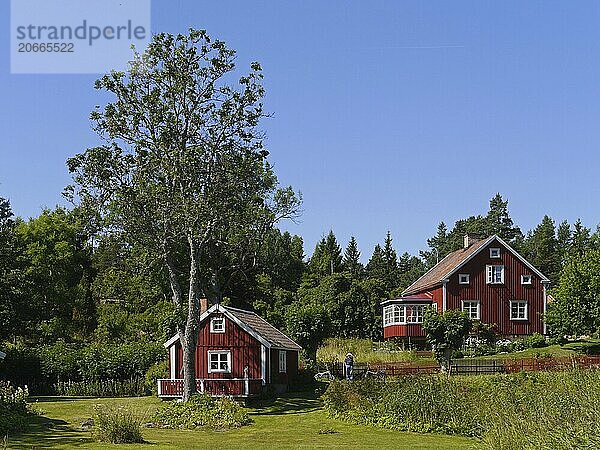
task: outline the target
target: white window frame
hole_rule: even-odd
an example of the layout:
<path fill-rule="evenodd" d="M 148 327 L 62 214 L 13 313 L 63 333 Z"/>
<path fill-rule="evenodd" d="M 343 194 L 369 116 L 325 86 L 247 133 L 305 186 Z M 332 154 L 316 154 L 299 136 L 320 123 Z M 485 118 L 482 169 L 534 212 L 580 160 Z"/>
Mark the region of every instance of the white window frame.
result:
<path fill-rule="evenodd" d="M 284 350 L 280 350 L 279 353 L 279 372 L 282 373 L 287 373 L 287 352 Z"/>
<path fill-rule="evenodd" d="M 513 321 L 527 321 L 528 319 L 528 301 L 526 300 L 511 300 L 510 303 L 510 320 Z M 517 317 L 513 316 L 513 305 L 514 305 L 517 304 Z M 521 313 L 520 309 L 522 308 L 522 310 L 524 317 L 518 317 Z M 521 305 L 519 304 L 524 304 L 524 308 L 523 309 Z"/>
<path fill-rule="evenodd" d="M 505 276 L 505 269 L 504 265 L 486 265 L 486 276 L 487 284 L 504 284 Z M 498 282 L 496 276 L 497 268 L 501 268 L 500 279 Z"/>
<path fill-rule="evenodd" d="M 470 284 L 470 274 L 459 274 L 458 276 L 458 280 L 459 284 L 463 285 L 467 285 Z"/>
<path fill-rule="evenodd" d="M 480 320 L 481 315 L 480 312 L 481 304 L 479 300 L 462 300 L 462 311 L 467 312 L 470 318 L 471 319 L 476 320 Z M 472 304 L 475 304 L 476 308 L 475 309 L 475 316 L 473 315 Z M 466 304 L 470 304 L 467 308 Z"/>
<path fill-rule="evenodd" d="M 226 321 L 224 316 L 220 316 L 218 317 L 212 317 L 210 321 L 210 332 L 213 333 L 225 333 L 225 331 Z M 216 321 L 221 321 L 222 323 L 222 328 L 218 329 L 214 326 Z"/>
<path fill-rule="evenodd" d="M 501 256 L 501 249 L 499 248 L 490 248 L 489 250 L 490 258 L 500 258 Z"/>
<path fill-rule="evenodd" d="M 207 352 L 208 356 L 208 373 L 231 373 L 231 350 L 210 350 Z M 218 368 L 214 370 L 211 366 L 212 359 L 211 356 L 216 354 L 217 355 L 226 355 L 227 369 L 222 369 L 220 364 L 224 361 L 219 357 L 217 362 L 218 364 Z"/>
<path fill-rule="evenodd" d="M 423 304 L 394 304 L 385 306 L 383 312 L 383 320 L 384 326 L 414 324 L 419 324 L 423 323 L 423 319 L 426 309 L 431 305 Z M 409 308 L 412 313 L 412 307 L 416 308 L 416 314 L 408 316 Z"/>
<path fill-rule="evenodd" d="M 524 285 L 532 285 L 532 275 L 528 274 L 524 275 L 521 275 L 521 284 Z"/>

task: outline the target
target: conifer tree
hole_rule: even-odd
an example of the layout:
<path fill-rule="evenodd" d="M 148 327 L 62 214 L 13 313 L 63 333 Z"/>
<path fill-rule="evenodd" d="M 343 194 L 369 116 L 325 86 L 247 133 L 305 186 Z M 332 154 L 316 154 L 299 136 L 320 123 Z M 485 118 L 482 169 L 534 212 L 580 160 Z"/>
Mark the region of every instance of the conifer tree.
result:
<path fill-rule="evenodd" d="M 354 236 L 352 236 L 345 251 L 342 263 L 344 270 L 350 273 L 352 277 L 356 278 L 362 274 L 363 268 L 362 264 L 360 262 L 360 252 L 358 249 L 357 242 Z"/>

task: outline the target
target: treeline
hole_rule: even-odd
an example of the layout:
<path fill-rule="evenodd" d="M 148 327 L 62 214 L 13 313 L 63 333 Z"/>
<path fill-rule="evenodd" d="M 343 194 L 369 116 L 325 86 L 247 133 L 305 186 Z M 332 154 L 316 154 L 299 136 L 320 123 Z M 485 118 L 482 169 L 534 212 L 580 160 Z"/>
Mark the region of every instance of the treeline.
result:
<path fill-rule="evenodd" d="M 510 216 L 507 202 L 498 194 L 490 200 L 488 213 L 458 220 L 451 230 L 441 221 L 435 235 L 427 240 L 427 248 L 418 255 L 396 252 L 392 235 L 389 231 L 381 244 L 376 245 L 366 265 L 362 263 L 357 239 L 353 236 L 343 249 L 332 230 L 321 239 L 310 256 L 306 258 L 302 238 L 274 228 L 267 233 L 249 269 L 238 271 L 234 267 L 220 272 L 218 283 L 223 301 L 240 307 L 253 309 L 297 339 L 309 353 L 314 353 L 320 342 L 327 337 L 351 337 L 381 339 L 382 333 L 380 301 L 396 296 L 448 253 L 461 247 L 464 233 L 486 236 L 497 233 L 552 280 L 554 300 L 548 317 L 554 334 L 595 334 L 600 327 L 600 232 L 584 226 L 580 220 L 571 225 L 564 221 L 558 225 L 547 215 L 536 228 L 524 234 Z M 167 276 L 162 266 L 143 246 L 125 243 L 118 232 L 92 236 L 76 209 L 45 210 L 37 217 L 26 220 L 14 217 L 8 200 L 0 199 L 0 340 L 17 345 L 43 345 L 57 342 L 95 344 L 140 342 L 161 343 L 175 332 L 177 323 L 185 318 L 172 306 Z"/>

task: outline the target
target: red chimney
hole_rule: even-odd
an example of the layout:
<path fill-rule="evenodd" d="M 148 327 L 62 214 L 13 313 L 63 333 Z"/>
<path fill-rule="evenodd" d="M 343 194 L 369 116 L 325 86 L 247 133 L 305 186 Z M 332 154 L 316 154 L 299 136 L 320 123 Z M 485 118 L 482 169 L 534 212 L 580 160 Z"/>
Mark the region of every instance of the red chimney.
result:
<path fill-rule="evenodd" d="M 202 298 L 199 300 L 200 306 L 200 315 L 201 315 L 205 312 L 206 312 L 209 306 L 209 302 L 207 298 Z"/>

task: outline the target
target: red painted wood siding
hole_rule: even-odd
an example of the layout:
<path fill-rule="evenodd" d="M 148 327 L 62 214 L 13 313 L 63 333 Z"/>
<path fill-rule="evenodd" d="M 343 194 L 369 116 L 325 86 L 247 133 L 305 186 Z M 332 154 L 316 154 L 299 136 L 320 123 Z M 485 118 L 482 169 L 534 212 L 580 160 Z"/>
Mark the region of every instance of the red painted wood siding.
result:
<path fill-rule="evenodd" d="M 248 378 L 262 378 L 261 367 L 261 344 L 253 337 L 229 319 L 225 317 L 225 333 L 210 333 L 210 317 L 201 324 L 196 351 L 196 378 L 228 379 L 233 378 L 244 378 L 244 367 L 249 366 Z M 231 373 L 208 373 L 208 354 L 208 350 L 231 350 L 231 362 L 232 368 Z M 178 340 L 176 344 L 176 376 L 179 378 L 183 377 L 183 357 L 181 344 Z"/>
<path fill-rule="evenodd" d="M 275 349 L 271 349 L 270 354 L 270 361 L 272 361 L 270 375 L 270 382 L 274 384 L 288 384 L 293 380 L 297 373 L 298 365 L 298 352 L 287 350 L 286 355 L 287 360 L 285 373 L 279 372 L 279 350 Z"/>
<path fill-rule="evenodd" d="M 384 338 L 401 337 L 425 337 L 426 334 L 420 324 L 408 324 L 404 325 L 391 325 L 384 327 Z"/>
<path fill-rule="evenodd" d="M 447 309 L 462 309 L 462 300 L 480 300 L 480 317 L 482 322 L 497 325 L 499 333 L 503 335 L 527 335 L 534 332 L 543 333 L 544 290 L 540 278 L 519 259 L 497 241 L 493 241 L 489 245 L 455 273 L 451 277 L 447 285 Z M 526 300 L 528 304 L 528 321 L 523 321 L 510 320 L 510 300 Z M 487 284 L 486 265 L 504 265 L 504 283 L 499 285 Z M 458 273 L 470 275 L 470 284 L 461 286 L 458 281 Z M 521 275 L 532 275 L 532 285 L 521 285 Z M 489 248 L 500 248 L 500 258 L 490 258 Z"/>

